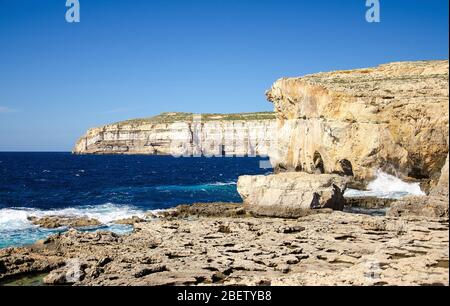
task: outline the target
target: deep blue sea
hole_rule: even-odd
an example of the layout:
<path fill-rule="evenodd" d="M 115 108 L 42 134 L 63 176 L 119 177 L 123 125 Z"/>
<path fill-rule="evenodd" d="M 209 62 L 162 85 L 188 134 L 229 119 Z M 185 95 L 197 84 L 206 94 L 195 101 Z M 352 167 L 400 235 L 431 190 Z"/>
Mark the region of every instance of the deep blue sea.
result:
<path fill-rule="evenodd" d="M 114 225 L 113 221 L 135 215 L 139 215 L 149 210 L 157 210 L 170 208 L 180 204 L 189 204 L 197 202 L 241 202 L 236 187 L 237 177 L 246 174 L 263 174 L 269 171 L 259 167 L 260 158 L 177 158 L 164 156 L 76 155 L 68 153 L 0 153 L 0 247 L 18 246 L 32 243 L 49 235 L 65 229 L 45 230 L 32 225 L 27 218 L 31 216 L 60 215 L 86 216 L 98 219 L 105 225 L 88 230 L 104 229 L 122 233 L 131 230 L 128 226 Z"/>

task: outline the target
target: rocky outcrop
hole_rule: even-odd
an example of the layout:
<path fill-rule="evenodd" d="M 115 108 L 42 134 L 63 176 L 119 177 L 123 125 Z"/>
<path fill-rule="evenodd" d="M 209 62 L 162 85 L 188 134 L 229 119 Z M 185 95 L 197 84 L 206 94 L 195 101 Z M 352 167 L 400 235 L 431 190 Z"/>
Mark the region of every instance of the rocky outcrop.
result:
<path fill-rule="evenodd" d="M 411 216 L 419 216 L 433 218 L 449 218 L 449 203 L 448 198 L 444 197 L 434 196 L 410 196 L 401 199 L 393 204 L 390 208 L 387 213 L 388 216 L 398 217 Z"/>
<path fill-rule="evenodd" d="M 226 203 L 220 202 L 218 203 L 197 203 L 190 205 L 180 205 L 173 209 L 166 210 L 158 212 L 157 216 L 162 217 L 166 219 L 177 218 L 202 217 L 248 217 L 247 213 L 244 209 L 242 203 Z"/>
<path fill-rule="evenodd" d="M 406 197 L 392 204 L 392 205 L 387 214 L 390 216 L 398 217 L 407 216 L 422 216 L 432 218 L 449 218 L 449 180 L 448 182 L 449 172 L 448 155 L 447 160 L 443 168 L 442 167 L 440 178 L 437 184 L 431 191 L 429 196 L 416 196 Z"/>
<path fill-rule="evenodd" d="M 133 225 L 137 223 L 145 222 L 145 219 L 141 218 L 137 216 L 131 216 L 133 217 L 118 220 L 114 221 L 115 224 L 124 225 Z"/>
<path fill-rule="evenodd" d="M 392 204 L 392 203 L 396 201 L 395 199 L 384 198 L 380 198 L 368 196 L 367 197 L 361 196 L 363 197 L 346 197 L 346 207 L 353 208 L 375 209 L 380 209 L 389 208 Z"/>
<path fill-rule="evenodd" d="M 269 101 L 273 102 L 278 120 L 278 148 L 270 153 L 273 166 L 280 171 L 304 171 L 310 173 L 340 173 L 354 176 L 358 180 L 366 181 L 372 178 L 377 169 L 402 177 L 407 177 L 437 181 L 448 153 L 449 106 L 448 101 L 448 61 L 425 61 L 392 63 L 372 68 L 322 73 L 296 78 L 284 78 L 276 81 L 266 95 Z"/>
<path fill-rule="evenodd" d="M 273 102 L 278 121 L 276 144 L 269 152 L 272 164 L 278 174 L 269 176 L 241 177 L 237 187 L 247 209 L 252 213 L 267 216 L 296 216 L 302 210 L 322 208 L 342 209 L 344 202 L 342 193 L 348 183 L 360 188 L 374 177 L 375 173 L 380 169 L 405 179 L 427 180 L 434 194 L 448 194 L 448 171 L 440 173 L 448 154 L 449 107 L 448 102 L 448 61 L 430 61 L 426 62 L 408 62 L 388 64 L 373 68 L 315 74 L 299 78 L 287 78 L 278 80 L 266 94 L 269 101 Z M 409 206 L 404 203 L 396 203 L 390 213 L 400 215 Z M 437 216 L 441 213 L 432 209 L 433 213 L 426 214 Z M 441 201 L 431 199 L 432 206 Z"/>
<path fill-rule="evenodd" d="M 91 129 L 79 139 L 73 150 L 75 154 L 142 154 L 188 156 L 209 155 L 220 156 L 224 155 L 247 156 L 267 155 L 272 143 L 276 129 L 276 122 L 274 113 L 262 113 L 230 114 L 226 115 L 212 114 L 197 115 L 186 113 L 165 113 L 158 116 L 145 119 L 139 119 L 126 121 Z"/>
<path fill-rule="evenodd" d="M 63 234 L 53 236 L 30 247 L 0 249 L 0 281 L 7 282 L 21 276 L 45 272 L 44 282 L 48 284 L 85 285 L 257 285 L 449 285 L 448 264 L 449 257 L 448 248 L 449 234 L 448 219 L 390 218 L 333 212 L 326 214 L 315 214 L 297 220 L 254 218 L 195 217 L 163 219 L 137 223 L 134 233 L 121 236 L 105 232 L 82 232 L 71 230 Z M 225 212 L 235 208 L 229 206 L 221 209 Z"/>
<path fill-rule="evenodd" d="M 29 217 L 28 219 L 35 225 L 37 225 L 43 228 L 52 229 L 63 227 L 75 228 L 90 227 L 102 225 L 98 220 L 85 217 L 57 216 L 46 216 L 41 218 L 35 217 Z"/>
<path fill-rule="evenodd" d="M 304 214 L 304 210 L 327 208 L 335 210 L 343 210 L 345 204 L 345 200 L 343 196 L 348 180 L 348 178 L 337 175 L 324 174 L 316 175 L 309 174 L 304 172 L 300 173 L 291 172 L 265 176 L 241 176 L 238 181 L 237 187 L 240 194 L 243 199 L 245 209 L 255 215 L 262 216 L 285 217 L 298 217 Z"/>

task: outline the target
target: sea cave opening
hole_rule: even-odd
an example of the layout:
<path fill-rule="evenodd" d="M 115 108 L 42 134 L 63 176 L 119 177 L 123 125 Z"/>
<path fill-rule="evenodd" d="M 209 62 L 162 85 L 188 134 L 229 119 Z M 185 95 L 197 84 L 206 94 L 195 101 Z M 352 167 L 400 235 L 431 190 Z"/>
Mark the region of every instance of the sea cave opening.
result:
<path fill-rule="evenodd" d="M 350 161 L 346 159 L 343 159 L 339 161 L 339 162 L 342 172 L 345 176 L 354 176 L 353 169 L 352 165 Z"/>
<path fill-rule="evenodd" d="M 323 174 L 325 173 L 325 169 L 324 164 L 322 157 L 320 153 L 316 151 L 314 154 L 313 159 L 313 172 L 319 174 Z"/>

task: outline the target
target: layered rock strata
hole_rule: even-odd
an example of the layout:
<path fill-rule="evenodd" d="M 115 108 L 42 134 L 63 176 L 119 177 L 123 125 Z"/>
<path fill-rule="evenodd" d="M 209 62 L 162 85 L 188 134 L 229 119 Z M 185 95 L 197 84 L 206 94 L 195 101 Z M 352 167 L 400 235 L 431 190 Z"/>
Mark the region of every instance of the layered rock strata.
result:
<path fill-rule="evenodd" d="M 276 151 L 271 152 L 272 163 L 279 170 L 345 174 L 354 175 L 357 180 L 369 181 L 378 169 L 403 177 L 437 180 L 448 153 L 449 106 L 448 101 L 448 61 L 425 61 L 421 62 L 403 62 L 387 64 L 372 68 L 314 74 L 297 78 L 284 78 L 276 81 L 266 94 L 269 101 L 273 102 L 278 120 L 278 146 Z"/>
<path fill-rule="evenodd" d="M 310 197 L 323 187 L 314 184 L 321 182 L 321 175 L 332 174 L 348 178 L 342 180 L 360 187 L 375 177 L 376 171 L 381 170 L 409 180 L 426 180 L 435 193 L 445 193 L 445 183 L 437 183 L 449 178 L 441 171 L 448 155 L 449 108 L 448 101 L 448 61 L 393 63 L 365 69 L 321 73 L 298 78 L 286 78 L 278 80 L 266 94 L 269 101 L 273 102 L 278 121 L 276 145 L 269 153 L 272 163 L 277 173 L 286 172 L 290 174 L 279 174 L 268 177 L 244 177 L 239 180 L 238 189 L 248 209 L 257 212 L 265 209 L 265 216 L 277 216 L 291 210 L 295 207 L 304 209 L 313 208 Z M 307 179 L 312 184 L 297 185 L 305 175 L 296 173 L 310 173 Z M 340 208 L 338 203 L 333 209 Z M 320 207 L 329 205 L 316 205 Z"/>
<path fill-rule="evenodd" d="M 276 130 L 276 121 L 273 113 L 255 113 L 220 115 L 209 114 L 197 115 L 186 113 L 165 113 L 155 117 L 125 121 L 91 129 L 79 139 L 74 148 L 72 153 L 81 154 L 150 154 L 154 155 L 197 156 L 220 156 L 224 155 L 235 156 L 267 156 L 275 138 L 274 134 Z"/>

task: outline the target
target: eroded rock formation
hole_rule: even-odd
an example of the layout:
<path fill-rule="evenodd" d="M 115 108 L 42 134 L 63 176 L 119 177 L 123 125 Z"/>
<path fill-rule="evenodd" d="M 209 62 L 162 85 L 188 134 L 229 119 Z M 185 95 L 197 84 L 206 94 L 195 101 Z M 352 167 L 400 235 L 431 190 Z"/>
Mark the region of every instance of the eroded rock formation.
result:
<path fill-rule="evenodd" d="M 448 198 L 449 196 L 449 157 L 447 154 L 447 159 L 445 164 L 443 168 L 442 169 L 441 174 L 439 180 L 437 184 L 431 191 L 431 195 L 434 196 L 440 196 Z"/>
<path fill-rule="evenodd" d="M 335 210 L 343 210 L 345 204 L 345 200 L 343 195 L 349 178 L 337 175 L 323 174 L 314 175 L 314 174 L 291 172 L 265 176 L 241 176 L 238 181 L 237 187 L 240 194 L 243 199 L 245 209 L 255 215 L 260 216 L 285 217 L 294 218 L 303 215 L 305 210 L 328 208 Z"/>
<path fill-rule="evenodd" d="M 449 214 L 449 203 L 448 198 L 435 196 L 409 196 L 399 200 L 393 204 L 390 208 L 387 213 L 388 216 L 398 217 L 413 216 L 418 216 L 432 218 L 448 218 Z"/>
<path fill-rule="evenodd" d="M 421 216 L 431 218 L 449 218 L 449 170 L 448 155 L 447 160 L 441 171 L 440 179 L 434 188 L 433 188 L 428 196 L 414 196 L 406 197 L 398 201 L 394 202 L 388 212 L 388 215 L 397 217 L 408 216 Z"/>
<path fill-rule="evenodd" d="M 278 80 L 267 93 L 267 97 L 274 105 L 278 120 L 278 146 L 276 151 L 271 152 L 272 163 L 279 170 L 349 174 L 365 181 L 372 178 L 375 170 L 380 169 L 404 177 L 437 180 L 448 153 L 449 106 L 448 101 L 448 61 L 425 61 L 392 63 L 373 68 L 322 73 L 296 78 L 286 78 Z"/>
<path fill-rule="evenodd" d="M 63 227 L 76 228 L 88 227 L 92 227 L 102 225 L 98 220 L 85 217 L 60 216 L 46 216 L 41 218 L 35 217 L 29 217 L 28 219 L 35 225 L 37 225 L 43 228 L 52 229 Z"/>
<path fill-rule="evenodd" d="M 203 285 L 207 284 L 240 285 L 449 285 L 448 262 L 449 258 L 448 247 L 449 232 L 448 219 L 419 219 L 376 217 L 336 212 L 310 215 L 296 220 L 257 218 L 202 217 L 194 218 L 176 217 L 137 223 L 134 233 L 122 236 L 106 232 L 82 232 L 71 230 L 63 234 L 53 236 L 30 247 L 0 249 L 0 282 L 38 273 L 45 273 L 44 282 L 48 284 L 101 285 Z M 216 215 L 219 210 L 226 212 L 238 208 L 229 206 L 215 209 L 206 215 Z M 204 212 L 210 205 L 198 209 Z"/>
<path fill-rule="evenodd" d="M 313 195 L 321 194 L 324 187 L 330 195 L 330 187 L 340 186 L 338 190 L 346 189 L 343 184 L 322 185 L 323 174 L 335 174 L 334 181 L 339 181 L 340 174 L 342 181 L 360 187 L 375 177 L 376 171 L 380 169 L 405 179 L 426 180 L 435 194 L 445 194 L 445 184 L 448 196 L 448 171 L 441 171 L 447 157 L 447 165 L 443 167 L 448 170 L 448 139 L 449 117 L 448 92 L 448 61 L 393 63 L 365 69 L 321 73 L 298 78 L 286 78 L 278 80 L 266 94 L 269 101 L 273 102 L 278 121 L 276 144 L 269 153 L 272 164 L 279 174 L 267 177 L 243 177 L 239 179 L 238 189 L 248 209 L 255 212 L 264 210 L 265 216 L 276 216 L 295 209 L 321 208 L 329 205 L 311 205 Z M 429 215 L 442 216 L 442 209 L 434 209 L 435 203 L 442 203 L 439 199 L 431 204 Z M 411 205 L 398 203 L 398 216 Z M 330 208 L 340 209 L 340 203 Z M 335 192 L 333 197 L 337 199 L 340 192 Z M 413 210 L 417 212 L 423 211 L 418 208 Z M 304 173 L 312 174 L 305 177 Z M 328 197 L 323 197 L 327 203 Z"/>

